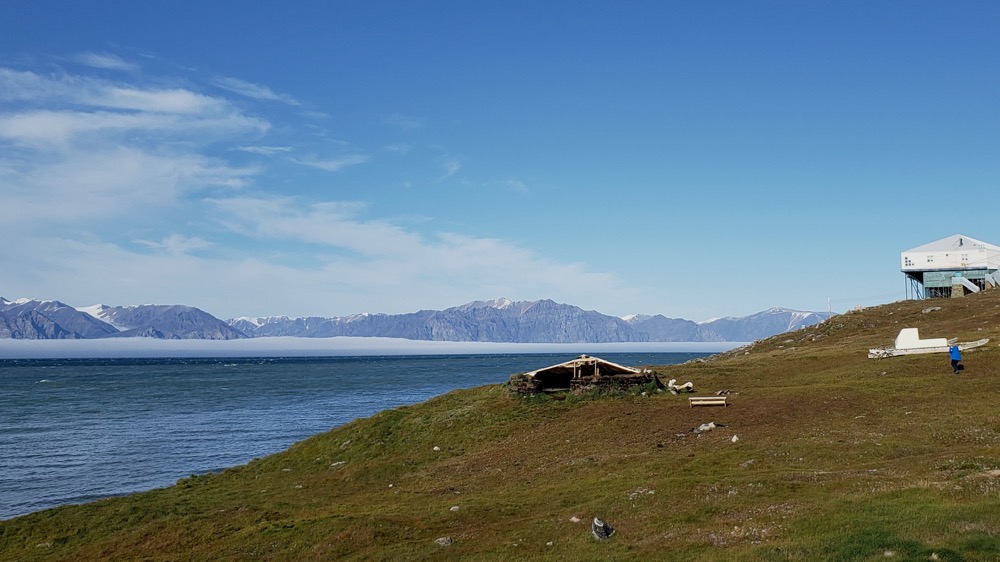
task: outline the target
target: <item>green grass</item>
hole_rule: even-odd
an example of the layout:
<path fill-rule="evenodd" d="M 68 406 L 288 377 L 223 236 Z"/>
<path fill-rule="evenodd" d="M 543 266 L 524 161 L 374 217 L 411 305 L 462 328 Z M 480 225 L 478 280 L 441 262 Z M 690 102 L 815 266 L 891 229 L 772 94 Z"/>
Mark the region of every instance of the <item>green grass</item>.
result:
<path fill-rule="evenodd" d="M 1000 291 L 932 303 L 943 310 L 923 314 L 928 302 L 902 302 L 843 315 L 817 326 L 757 342 L 753 346 L 683 365 L 655 367 L 662 377 L 694 382 L 699 395 L 730 388 L 730 408 L 689 408 L 685 397 L 643 388 L 604 395 L 513 397 L 500 385 L 457 391 L 421 404 L 387 411 L 297 443 L 288 450 L 220 473 L 186 478 L 169 488 L 77 506 L 67 506 L 0 522 L 0 560 L 324 560 L 537 559 L 566 560 L 998 560 L 1000 550 L 1000 410 L 995 406 L 1000 342 Z M 919 355 L 874 361 L 866 358 L 867 348 L 890 344 L 901 327 L 919 326 L 923 337 L 994 338 L 989 346 L 966 354 L 967 374 L 953 378 L 946 355 Z M 590 537 L 589 521 L 598 515 L 618 530 L 609 541 L 599 542 Z M 709 420 L 725 426 L 696 435 L 690 430 Z M 443 548 L 433 541 L 447 535 L 455 542 Z"/>

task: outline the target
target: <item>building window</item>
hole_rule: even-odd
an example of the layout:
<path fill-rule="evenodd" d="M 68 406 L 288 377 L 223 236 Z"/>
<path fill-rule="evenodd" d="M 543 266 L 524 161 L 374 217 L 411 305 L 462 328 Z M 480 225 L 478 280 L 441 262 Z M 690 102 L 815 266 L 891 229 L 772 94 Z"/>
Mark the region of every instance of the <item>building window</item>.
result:
<path fill-rule="evenodd" d="M 914 265 L 913 261 L 908 257 L 905 257 L 904 260 L 904 264 L 906 267 L 910 267 Z"/>
<path fill-rule="evenodd" d="M 929 255 L 927 257 L 927 263 L 933 263 L 933 256 Z"/>

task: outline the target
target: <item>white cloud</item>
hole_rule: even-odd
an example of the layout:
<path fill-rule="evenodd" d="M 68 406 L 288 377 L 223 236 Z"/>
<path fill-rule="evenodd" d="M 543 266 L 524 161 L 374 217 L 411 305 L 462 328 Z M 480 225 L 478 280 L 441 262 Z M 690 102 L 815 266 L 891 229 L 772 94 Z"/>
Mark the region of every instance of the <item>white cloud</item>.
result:
<path fill-rule="evenodd" d="M 86 108 L 119 111 L 129 111 L 199 115 L 235 113 L 236 109 L 225 100 L 182 89 L 143 88 L 132 85 L 124 85 L 93 77 L 60 74 L 48 76 L 29 71 L 18 71 L 0 67 L 0 101 L 19 101 L 34 105 L 64 104 Z"/>
<path fill-rule="evenodd" d="M 36 156 L 32 161 L 10 163 L 8 174 L 0 175 L 0 179 L 5 185 L 5 226 L 32 230 L 49 228 L 59 225 L 77 225 L 95 220 L 129 216 L 153 208 L 162 210 L 177 203 L 179 197 L 208 188 L 240 188 L 255 172 L 251 169 L 232 168 L 223 162 L 194 153 L 165 154 L 161 155 L 137 148 L 111 145 L 97 146 L 92 149 L 75 148 Z"/>
<path fill-rule="evenodd" d="M 413 150 L 413 146 L 409 144 L 402 144 L 398 143 L 396 144 L 392 144 L 385 147 L 385 150 L 391 152 L 405 155 Z"/>
<path fill-rule="evenodd" d="M 317 285 L 307 291 L 327 291 L 339 287 L 353 298 L 380 293 L 383 304 L 397 311 L 403 308 L 402 302 L 440 302 L 457 304 L 464 295 L 468 300 L 503 295 L 580 295 L 615 292 L 625 295 L 630 292 L 615 274 L 589 272 L 583 264 L 554 262 L 504 239 L 480 238 L 451 233 L 439 233 L 426 237 L 386 220 L 366 220 L 361 217 L 367 208 L 361 203 L 328 202 L 301 207 L 289 199 L 265 199 L 244 197 L 212 200 L 217 209 L 216 215 L 233 231 L 253 238 L 303 243 L 320 246 L 313 253 L 314 264 L 302 276 L 316 278 Z M 387 295 L 398 295 L 399 303 L 390 304 Z"/>
<path fill-rule="evenodd" d="M 392 114 L 383 118 L 383 123 L 400 129 L 406 131 L 417 129 L 423 126 L 422 120 L 411 116 L 407 116 L 399 114 Z"/>
<path fill-rule="evenodd" d="M 222 97 L 205 95 L 191 88 L 149 88 L 137 82 L 115 82 L 84 75 L 49 74 L 0 68 L 0 171 L 4 216 L 0 223 L 0 263 L 16 264 L 17 276 L 5 277 L 4 291 L 15 297 L 25 294 L 83 304 L 185 303 L 219 315 L 260 314 L 347 314 L 357 312 L 406 312 L 421 307 L 448 306 L 485 297 L 557 298 L 577 304 L 576 295 L 629 293 L 617 276 L 591 272 L 582 264 L 554 262 L 508 240 L 441 232 L 427 233 L 386 218 L 370 218 L 364 202 L 332 201 L 304 204 L 293 196 L 281 197 L 268 193 L 292 184 L 266 178 L 260 169 L 239 167 L 225 160 L 237 151 L 266 156 L 293 155 L 292 144 L 270 140 L 271 123 Z M 335 173 L 370 161 L 365 153 L 290 159 L 303 166 Z M 223 83 L 255 99 L 292 102 L 267 88 L 230 79 Z M 461 161 L 434 147 L 446 178 L 461 170 Z M 395 126 L 416 127 L 421 123 L 394 116 Z M 307 170 L 296 170 L 308 181 L 328 176 Z M 92 65 L 113 65 L 114 60 L 90 58 Z M 405 154 L 410 145 L 393 145 L 389 150 Z"/>
<path fill-rule="evenodd" d="M 136 85 L 115 83 L 87 76 L 50 75 L 0 68 L 0 102 L 14 102 L 0 108 L 0 180 L 4 185 L 6 225 L 19 224 L 26 228 L 39 229 L 81 224 L 95 219 L 128 218 L 151 208 L 162 209 L 176 204 L 180 198 L 207 189 L 237 190 L 249 184 L 258 170 L 230 166 L 227 162 L 207 155 L 203 147 L 216 141 L 261 136 L 271 127 L 267 121 L 246 115 L 222 98 L 212 98 L 190 90 L 145 88 Z"/>
<path fill-rule="evenodd" d="M 314 204 L 304 209 L 296 207 L 291 199 L 267 199 L 244 197 L 211 200 L 218 210 L 218 216 L 233 230 L 252 237 L 278 239 L 324 245 L 332 248 L 345 249 L 367 257 L 403 257 L 417 251 L 422 244 L 418 236 L 386 221 L 377 220 L 365 221 L 358 218 L 365 208 L 364 204 L 356 202 L 330 202 Z"/>
<path fill-rule="evenodd" d="M 47 145 L 64 145 L 77 140 L 88 146 L 95 146 L 93 135 L 108 135 L 113 138 L 98 139 L 103 142 L 118 141 L 124 135 L 135 133 L 156 134 L 164 136 L 183 135 L 187 138 L 196 138 L 199 133 L 202 141 L 242 133 L 260 134 L 266 131 L 269 125 L 264 121 L 234 113 L 190 117 L 146 112 L 130 113 L 99 111 L 62 111 L 41 110 L 9 114 L 0 114 L 0 141 L 6 140 L 17 144 L 41 148 Z"/>
<path fill-rule="evenodd" d="M 136 251 L 86 235 L 60 236 L 43 235 L 23 239 L 21 244 L 0 245 L 0 263 L 18 263 L 18 276 L 5 284 L 6 296 L 42 296 L 81 305 L 96 304 L 182 303 L 196 306 L 219 316 L 286 314 L 294 316 L 350 314 L 360 312 L 406 312 L 425 307 L 445 307 L 473 300 L 503 296 L 515 298 L 550 298 L 574 304 L 586 303 L 595 294 L 614 295 L 627 299 L 635 296 L 616 275 L 589 271 L 583 264 L 555 262 L 507 240 L 440 233 L 425 236 L 386 220 L 364 220 L 365 206 L 359 203 L 333 202 L 302 206 L 289 199 L 235 197 L 211 200 L 217 218 L 233 231 L 227 238 L 243 236 L 254 242 L 245 251 L 229 243 L 222 247 L 209 238 L 176 232 L 157 240 L 130 240 L 156 252 Z M 288 258 L 293 254 L 307 256 L 308 262 Z M 212 248 L 211 258 L 196 250 Z M 278 250 L 269 254 L 270 241 Z"/>
<path fill-rule="evenodd" d="M 71 94 L 66 87 L 66 82 L 73 79 L 65 78 L 61 80 L 52 80 L 30 71 L 21 71 L 5 68 L 0 68 L 0 101 L 41 101 L 57 96 L 63 96 Z"/>
<path fill-rule="evenodd" d="M 287 146 L 240 146 L 238 150 L 249 153 L 268 156 L 291 152 L 293 147 Z"/>
<path fill-rule="evenodd" d="M 266 101 L 275 101 L 287 104 L 293 106 L 298 106 L 302 104 L 294 97 L 284 94 L 280 94 L 273 91 L 269 87 L 245 81 L 237 78 L 227 77 L 218 77 L 212 82 L 218 87 L 237 94 L 254 99 Z"/>
<path fill-rule="evenodd" d="M 291 159 L 294 163 L 331 172 L 337 172 L 349 167 L 367 162 L 370 158 L 366 155 L 354 154 L 331 159 L 303 158 L 297 158 Z"/>
<path fill-rule="evenodd" d="M 198 237 L 188 237 L 177 234 L 173 234 L 158 242 L 138 239 L 135 243 L 157 250 L 164 252 L 172 256 L 179 256 L 187 254 L 193 250 L 203 249 L 212 246 L 212 243 Z"/>
<path fill-rule="evenodd" d="M 219 113 L 224 111 L 228 108 L 229 104 L 223 100 L 181 89 L 146 90 L 130 87 L 112 86 L 103 88 L 96 92 L 94 97 L 89 100 L 83 100 L 98 106 L 102 105 L 116 109 L 132 110 L 148 112 L 200 115 Z"/>
<path fill-rule="evenodd" d="M 76 61 L 90 67 L 109 70 L 117 70 L 129 72 L 136 72 L 140 67 L 136 64 L 128 62 L 115 55 L 106 53 L 83 52 L 71 57 Z"/>
<path fill-rule="evenodd" d="M 500 185 L 509 190 L 519 193 L 526 193 L 529 191 L 527 186 L 524 182 L 514 179 L 500 181 Z"/>
<path fill-rule="evenodd" d="M 443 177 L 440 179 L 446 179 L 455 175 L 461 168 L 461 162 L 458 160 L 450 157 L 446 157 L 441 162 L 441 168 L 443 172 Z"/>

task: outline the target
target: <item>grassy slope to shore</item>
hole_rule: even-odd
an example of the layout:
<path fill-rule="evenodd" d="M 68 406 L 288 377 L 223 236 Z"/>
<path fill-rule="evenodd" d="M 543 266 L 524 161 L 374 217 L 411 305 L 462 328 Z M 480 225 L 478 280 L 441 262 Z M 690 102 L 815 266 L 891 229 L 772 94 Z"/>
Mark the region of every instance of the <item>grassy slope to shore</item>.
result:
<path fill-rule="evenodd" d="M 689 408 L 685 396 L 664 393 L 518 398 L 499 385 L 456 391 L 417 405 L 386 411 L 303 441 L 282 452 L 221 473 L 187 478 L 168 488 L 76 506 L 66 506 L 0 522 L 0 560 L 146 559 L 151 560 L 511 559 L 528 557 L 555 560 L 996 560 L 1000 558 L 1000 412 L 997 402 L 1000 367 L 1000 290 L 958 299 L 901 302 L 848 313 L 813 327 L 781 335 L 706 360 L 656 368 L 664 379 L 693 380 L 699 396 L 729 388 L 731 406 Z M 867 348 L 889 345 L 902 327 L 919 327 L 922 337 L 992 338 L 988 346 L 966 352 L 967 372 L 953 377 L 946 354 L 913 355 L 877 360 L 867 359 Z M 597 542 L 589 532 L 592 517 L 601 516 L 617 530 L 611 539 Z M 721 427 L 697 434 L 691 430 L 711 420 Z M 453 539 L 447 547 L 435 543 L 440 536 Z"/>

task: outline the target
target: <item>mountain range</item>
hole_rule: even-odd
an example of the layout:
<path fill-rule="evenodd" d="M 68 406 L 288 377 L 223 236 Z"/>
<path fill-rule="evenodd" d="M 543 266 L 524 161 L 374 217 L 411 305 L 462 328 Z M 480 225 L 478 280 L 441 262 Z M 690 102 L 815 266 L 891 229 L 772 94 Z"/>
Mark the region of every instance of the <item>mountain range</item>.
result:
<path fill-rule="evenodd" d="M 319 338 L 341 336 L 401 338 L 413 340 L 532 343 L 686 342 L 742 342 L 755 340 L 822 322 L 832 314 L 821 312 L 804 312 L 774 307 L 746 317 L 728 317 L 700 323 L 657 315 L 636 315 L 620 318 L 549 300 L 515 301 L 504 299 L 472 302 L 443 310 L 424 310 L 403 314 L 359 314 L 342 317 L 240 317 L 224 321 L 194 307 L 179 305 L 95 306 L 76 308 L 59 301 L 22 299 L 11 301 L 0 297 L 0 339 L 92 339 L 118 337 L 144 337 L 162 339 L 200 339 L 223 340 L 276 336 L 311 337 Z"/>

